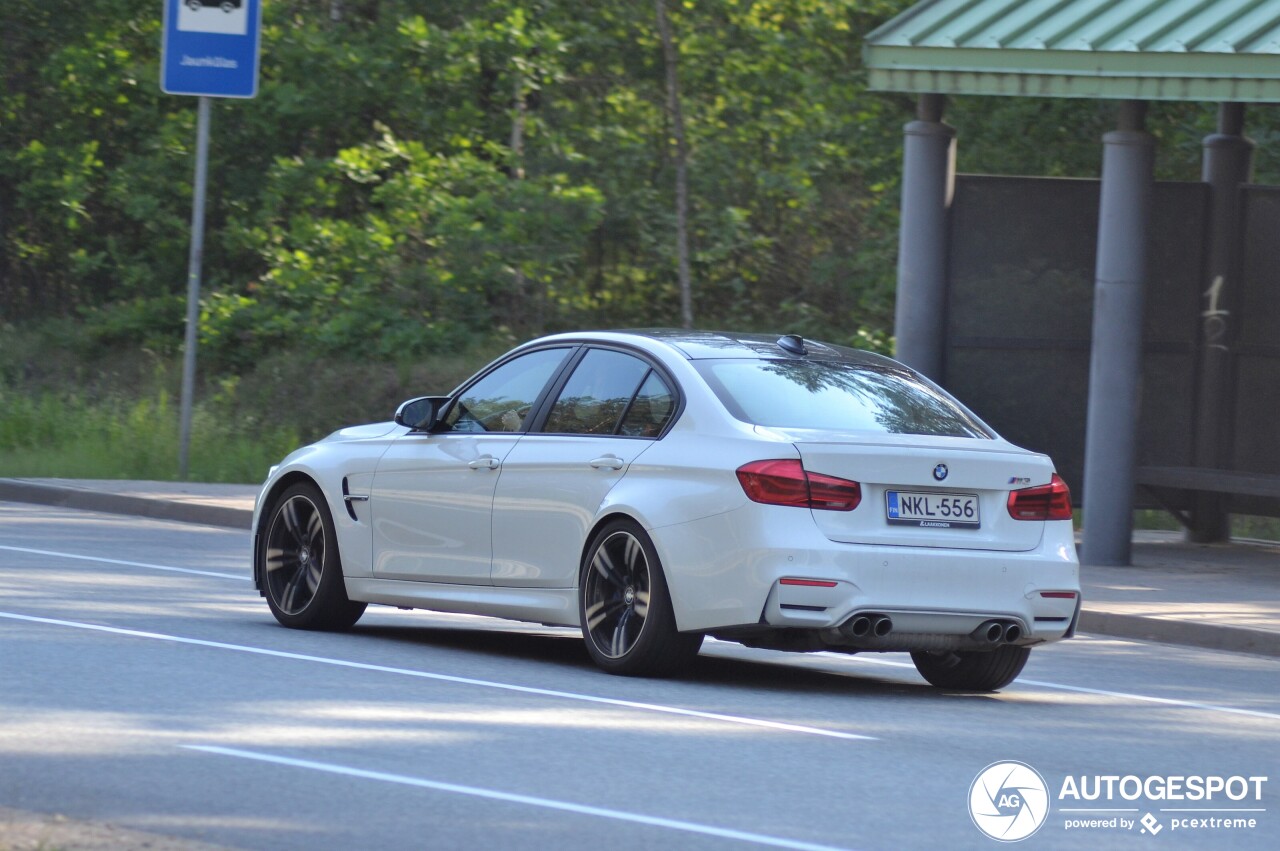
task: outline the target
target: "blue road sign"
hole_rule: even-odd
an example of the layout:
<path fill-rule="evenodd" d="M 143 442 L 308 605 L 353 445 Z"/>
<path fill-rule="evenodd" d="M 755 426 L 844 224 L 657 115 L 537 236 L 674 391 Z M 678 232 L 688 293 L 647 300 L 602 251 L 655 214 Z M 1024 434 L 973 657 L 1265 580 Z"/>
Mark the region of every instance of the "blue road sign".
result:
<path fill-rule="evenodd" d="M 261 11 L 261 0 L 164 0 L 164 34 L 163 38 L 161 88 L 165 93 L 219 97 L 253 98 L 257 91 Z"/>

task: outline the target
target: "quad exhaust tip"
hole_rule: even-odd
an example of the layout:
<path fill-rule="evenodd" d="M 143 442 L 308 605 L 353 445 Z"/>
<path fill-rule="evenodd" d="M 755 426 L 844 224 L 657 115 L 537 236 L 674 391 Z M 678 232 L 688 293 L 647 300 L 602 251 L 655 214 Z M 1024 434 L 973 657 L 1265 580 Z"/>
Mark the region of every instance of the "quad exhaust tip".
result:
<path fill-rule="evenodd" d="M 894 626 L 892 618 L 884 613 L 858 613 L 839 626 L 839 631 L 848 639 L 885 638 L 893 632 Z M 1018 642 L 1023 636 L 1022 626 L 1014 620 L 991 619 L 985 621 L 970 633 L 970 638 L 975 641 L 992 646 Z"/>
<path fill-rule="evenodd" d="M 1022 636 L 1022 629 L 1016 622 L 1010 621 L 990 620 L 983 623 L 970 634 L 972 638 L 978 641 L 991 644 L 1012 643 L 1018 641 Z"/>
<path fill-rule="evenodd" d="M 888 615 L 874 614 L 860 614 L 850 619 L 841 627 L 841 631 L 847 636 L 853 638 L 862 638 L 870 636 L 882 638 L 890 634 L 893 628 L 893 621 Z"/>
<path fill-rule="evenodd" d="M 852 637 L 858 638 L 866 636 L 871 630 L 871 621 L 869 617 L 865 615 L 859 615 L 846 623 L 843 631 L 847 634 Z"/>

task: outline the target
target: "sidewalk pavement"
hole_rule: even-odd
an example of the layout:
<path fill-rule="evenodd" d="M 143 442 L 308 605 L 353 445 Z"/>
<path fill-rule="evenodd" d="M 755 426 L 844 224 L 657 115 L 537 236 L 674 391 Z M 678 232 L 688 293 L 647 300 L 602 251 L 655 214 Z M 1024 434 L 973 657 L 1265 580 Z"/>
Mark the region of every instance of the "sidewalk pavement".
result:
<path fill-rule="evenodd" d="M 1079 629 L 1086 633 L 1280 657 L 1280 542 L 1244 541 L 1208 545 L 1186 543 L 1179 532 L 1136 532 L 1134 536 L 1132 567 L 1081 566 L 1084 604 Z M 0 501 L 26 502 L 249 530 L 258 485 L 52 479 L 0 479 Z"/>

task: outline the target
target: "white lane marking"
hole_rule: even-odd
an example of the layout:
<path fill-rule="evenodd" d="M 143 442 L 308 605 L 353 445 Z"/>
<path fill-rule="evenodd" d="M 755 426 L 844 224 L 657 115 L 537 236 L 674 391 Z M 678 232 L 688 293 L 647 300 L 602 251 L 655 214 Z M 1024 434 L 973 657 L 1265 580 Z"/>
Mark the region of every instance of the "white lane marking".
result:
<path fill-rule="evenodd" d="M 1043 688 L 1117 698 L 1122 699 L 1254 717 L 1265 718 L 1271 720 L 1280 720 L 1280 714 L 1204 703 L 1194 701 L 1105 690 L 1023 678 L 1019 677 L 1012 686 L 1037 686 Z M 817 654 L 846 661 L 868 664 L 875 664 L 914 669 L 914 664 L 867 658 L 854 658 L 844 654 L 822 652 Z"/>
<path fill-rule="evenodd" d="M 1267 812 L 1266 808 L 1160 808 L 1160 812 L 1197 812 L 1220 813 Z"/>
<path fill-rule="evenodd" d="M 182 745 L 187 749 L 358 778 L 392 783 L 470 796 L 634 823 L 782 848 L 804 851 L 841 851 L 833 847 L 708 825 L 526 795 L 343 766 L 217 746 L 197 745 Z"/>
<path fill-rule="evenodd" d="M 102 563 L 164 571 L 246 581 L 251 578 L 247 576 L 153 564 L 122 560 L 73 554 L 55 551 L 0 545 L 0 550 L 57 557 L 75 560 L 98 562 Z"/>
<path fill-rule="evenodd" d="M 1053 689 L 1153 703 L 1185 707 L 1217 712 L 1280 720 L 1280 714 L 1203 703 L 1192 701 L 1112 691 L 1020 678 L 1015 683 L 1019 685 L 1030 685 Z"/>
<path fill-rule="evenodd" d="M 382 673 L 387 673 L 445 682 L 663 713 L 775 730 L 849 740 L 875 741 L 876 737 L 782 722 L 648 703 L 548 689 L 400 668 L 200 639 L 0 611 L 0 618 L 192 645 Z"/>

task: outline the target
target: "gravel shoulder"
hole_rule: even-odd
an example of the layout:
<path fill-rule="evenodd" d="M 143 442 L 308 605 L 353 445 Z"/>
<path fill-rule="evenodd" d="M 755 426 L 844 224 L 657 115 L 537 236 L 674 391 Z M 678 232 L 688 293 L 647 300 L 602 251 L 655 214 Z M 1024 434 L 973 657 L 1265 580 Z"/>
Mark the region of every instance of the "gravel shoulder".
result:
<path fill-rule="evenodd" d="M 37 813 L 0 807 L 0 851 L 119 851 L 124 848 L 151 851 L 229 851 L 226 847 L 175 837 L 122 828 L 105 822 L 80 821 L 56 814 Z"/>

